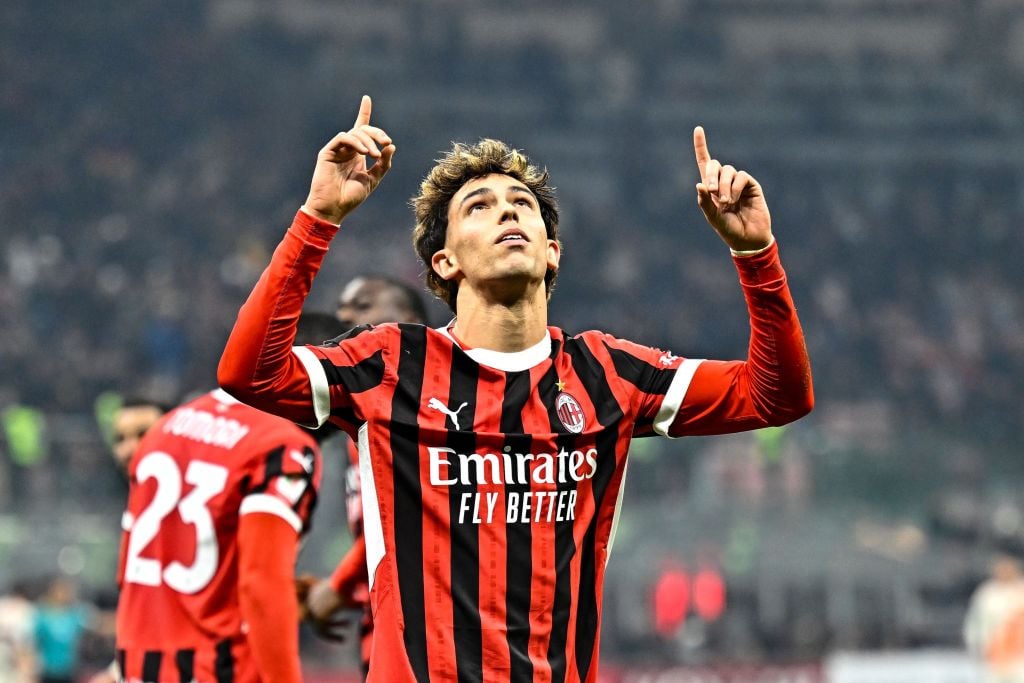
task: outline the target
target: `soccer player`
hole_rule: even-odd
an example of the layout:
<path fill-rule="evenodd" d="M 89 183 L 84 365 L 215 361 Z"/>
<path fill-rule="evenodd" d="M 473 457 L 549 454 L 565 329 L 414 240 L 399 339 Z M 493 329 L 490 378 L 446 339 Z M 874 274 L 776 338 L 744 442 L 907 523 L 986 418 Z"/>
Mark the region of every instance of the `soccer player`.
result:
<path fill-rule="evenodd" d="M 112 440 L 112 455 L 119 469 L 127 476 L 131 460 L 143 436 L 167 411 L 167 407 L 159 402 L 140 396 L 130 396 L 124 400 L 119 408 L 115 411 L 111 422 Z M 116 659 L 108 667 L 89 678 L 89 683 L 115 683 L 122 678 Z M 123 564 L 126 547 L 122 544 L 119 565 Z M 121 519 L 123 528 L 130 518 L 126 516 Z"/>
<path fill-rule="evenodd" d="M 173 409 L 144 436 L 129 466 L 130 483 L 117 618 L 117 660 L 124 679 L 146 682 L 181 681 L 301 681 L 297 631 L 298 609 L 292 585 L 299 536 L 308 528 L 320 477 L 318 445 L 311 434 L 287 421 L 246 406 L 218 389 Z"/>
<path fill-rule="evenodd" d="M 751 331 L 747 360 L 717 361 L 686 358 L 593 331 L 572 335 L 547 323 L 547 300 L 559 265 L 558 205 L 547 175 L 517 151 L 494 139 L 453 147 L 427 175 L 415 200 L 414 246 L 426 266 L 427 283 L 457 315 L 444 329 L 396 323 L 357 328 L 328 346 L 292 348 L 293 322 L 341 222 L 375 189 L 390 167 L 396 147 L 385 131 L 370 124 L 371 101 L 364 96 L 354 128 L 337 135 L 319 152 L 308 196 L 240 313 L 221 359 L 218 377 L 224 389 L 252 404 L 299 422 L 318 424 L 329 420 L 359 435 L 364 524 L 375 626 L 370 681 L 596 681 L 603 581 L 631 437 L 655 433 L 673 437 L 731 432 L 787 423 L 809 413 L 813 403 L 809 362 L 760 185 L 748 174 L 711 158 L 702 128 L 694 130 L 694 150 L 701 178 L 696 191 L 699 208 L 732 252 L 750 317 Z"/>
<path fill-rule="evenodd" d="M 316 582 L 306 594 L 304 608 L 317 633 L 329 639 L 341 640 L 337 627 L 345 623 L 337 617 L 338 612 L 347 607 L 359 607 L 363 612 L 360 624 L 360 649 L 364 678 L 368 670 L 372 639 L 373 620 L 369 604 L 369 581 L 367 573 L 365 540 L 363 535 L 361 489 L 359 474 L 359 453 L 354 441 L 349 441 L 349 464 L 346 474 L 346 494 L 347 522 L 354 542 L 330 577 Z M 377 325 L 387 322 L 424 324 L 427 318 L 424 302 L 418 292 L 409 285 L 391 277 L 373 274 L 357 276 L 344 286 L 340 295 L 336 315 L 346 329 L 366 325 Z"/>
<path fill-rule="evenodd" d="M 130 460 L 145 433 L 154 424 L 167 412 L 167 407 L 155 401 L 141 397 L 128 397 L 114 413 L 111 426 L 113 437 L 112 451 L 115 461 L 120 469 L 127 471 Z"/>
<path fill-rule="evenodd" d="M 218 389 L 177 407 L 147 431 L 129 461 L 129 501 L 125 512 L 117 625 L 117 667 L 129 681 L 289 682 L 301 680 L 298 652 L 298 607 L 292 582 L 299 537 L 308 530 L 320 480 L 320 443 L 338 430 L 334 426 L 312 432 L 245 405 Z M 331 314 L 307 311 L 296 318 L 297 340 L 310 343 L 330 338 L 345 329 Z M 142 427 L 142 412 L 133 420 L 122 412 L 115 419 L 115 433 L 122 426 Z"/>
<path fill-rule="evenodd" d="M 342 288 L 337 305 L 336 316 L 346 330 L 359 325 L 376 325 L 387 322 L 408 322 L 424 324 L 427 319 L 426 309 L 422 297 L 416 289 L 397 279 L 389 276 L 376 274 L 367 274 L 355 277 Z"/>

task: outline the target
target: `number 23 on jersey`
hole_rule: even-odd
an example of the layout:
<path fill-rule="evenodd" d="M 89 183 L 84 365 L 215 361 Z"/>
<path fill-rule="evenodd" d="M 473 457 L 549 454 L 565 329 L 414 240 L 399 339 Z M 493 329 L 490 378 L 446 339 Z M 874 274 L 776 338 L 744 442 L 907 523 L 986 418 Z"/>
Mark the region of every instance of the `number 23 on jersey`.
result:
<path fill-rule="evenodd" d="M 159 586 L 163 584 L 180 593 L 194 594 L 206 587 L 215 575 L 219 558 L 217 535 L 208 502 L 225 489 L 229 473 L 228 468 L 197 460 L 191 461 L 183 474 L 176 461 L 166 452 L 155 451 L 142 455 L 134 473 L 140 485 L 155 478 L 156 494 L 131 525 L 129 532 L 124 581 L 147 586 Z M 175 560 L 164 565 L 160 559 L 144 557 L 143 553 L 160 532 L 162 523 L 176 509 L 183 522 L 191 526 L 194 533 L 195 551 L 191 566 Z M 183 482 L 193 486 L 190 492 L 182 497 Z"/>

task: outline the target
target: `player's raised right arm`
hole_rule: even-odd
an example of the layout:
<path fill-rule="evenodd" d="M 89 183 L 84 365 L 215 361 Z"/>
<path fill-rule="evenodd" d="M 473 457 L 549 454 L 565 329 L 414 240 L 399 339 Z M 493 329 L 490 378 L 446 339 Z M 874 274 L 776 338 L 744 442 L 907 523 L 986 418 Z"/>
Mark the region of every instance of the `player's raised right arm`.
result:
<path fill-rule="evenodd" d="M 319 151 L 313 175 L 309 194 L 302 210 L 317 218 L 337 225 L 372 193 L 391 166 L 395 146 L 390 137 L 381 129 L 370 125 L 372 103 L 369 96 L 363 96 L 355 124 L 349 131 L 340 132 Z M 367 161 L 367 155 L 376 161 L 370 166 Z"/>
<path fill-rule="evenodd" d="M 319 415 L 314 415 L 309 377 L 302 363 L 291 351 L 301 310 L 332 239 L 344 217 L 365 200 L 388 171 L 395 148 L 386 132 L 369 125 L 372 101 L 364 96 L 354 128 L 335 136 L 318 154 L 308 197 L 240 312 L 227 342 L 218 367 L 218 383 L 228 392 L 245 403 L 303 424 L 319 424 Z M 366 156 L 373 157 L 377 162 L 368 165 Z"/>

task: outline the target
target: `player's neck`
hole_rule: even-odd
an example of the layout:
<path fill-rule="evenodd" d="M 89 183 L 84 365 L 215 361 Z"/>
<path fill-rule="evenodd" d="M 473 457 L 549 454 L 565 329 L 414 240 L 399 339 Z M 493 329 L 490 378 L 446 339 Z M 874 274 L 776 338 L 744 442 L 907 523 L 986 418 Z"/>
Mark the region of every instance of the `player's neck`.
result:
<path fill-rule="evenodd" d="M 518 352 L 531 347 L 543 339 L 547 329 L 547 301 L 545 289 L 542 285 L 533 295 L 509 304 L 488 299 L 471 290 L 460 290 L 457 303 L 457 314 L 452 333 L 460 342 L 468 347 L 504 352 Z"/>

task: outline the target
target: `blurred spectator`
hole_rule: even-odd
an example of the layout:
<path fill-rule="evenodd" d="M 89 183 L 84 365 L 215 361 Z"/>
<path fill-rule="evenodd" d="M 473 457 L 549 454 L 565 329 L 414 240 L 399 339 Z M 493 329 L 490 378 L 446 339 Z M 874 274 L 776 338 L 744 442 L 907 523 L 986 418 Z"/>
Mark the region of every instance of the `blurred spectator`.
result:
<path fill-rule="evenodd" d="M 112 631 L 113 623 L 110 615 L 99 615 L 91 606 L 79 601 L 74 583 L 66 577 L 58 576 L 52 580 L 37 606 L 33 630 L 34 640 L 39 662 L 40 683 L 73 683 L 79 671 L 79 644 L 85 631 L 90 628 L 107 632 Z"/>
<path fill-rule="evenodd" d="M 979 586 L 971 599 L 964 625 L 964 637 L 968 650 L 975 656 L 983 661 L 986 673 L 985 683 L 1024 683 L 1024 571 L 1019 556 L 999 553 L 992 562 L 990 577 Z"/>
<path fill-rule="evenodd" d="M 35 662 L 33 644 L 33 631 L 34 609 L 28 595 L 27 587 L 22 583 L 14 583 L 6 594 L 0 596 L 0 683 L 32 683 L 35 679 Z"/>

